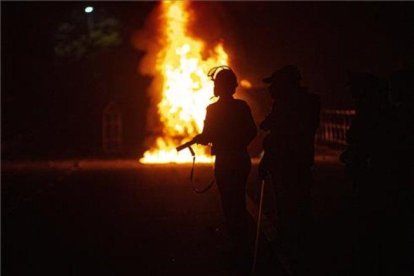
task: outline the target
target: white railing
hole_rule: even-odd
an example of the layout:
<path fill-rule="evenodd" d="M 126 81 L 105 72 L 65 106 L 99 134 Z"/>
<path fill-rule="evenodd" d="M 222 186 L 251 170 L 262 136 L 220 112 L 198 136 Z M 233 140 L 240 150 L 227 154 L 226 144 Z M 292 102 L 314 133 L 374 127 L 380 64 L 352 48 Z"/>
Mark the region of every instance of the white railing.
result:
<path fill-rule="evenodd" d="M 338 146 L 342 147 L 346 145 L 346 133 L 350 126 L 352 120 L 355 115 L 355 110 L 322 110 L 320 116 L 320 126 L 317 132 L 316 137 L 316 143 L 331 146 Z"/>

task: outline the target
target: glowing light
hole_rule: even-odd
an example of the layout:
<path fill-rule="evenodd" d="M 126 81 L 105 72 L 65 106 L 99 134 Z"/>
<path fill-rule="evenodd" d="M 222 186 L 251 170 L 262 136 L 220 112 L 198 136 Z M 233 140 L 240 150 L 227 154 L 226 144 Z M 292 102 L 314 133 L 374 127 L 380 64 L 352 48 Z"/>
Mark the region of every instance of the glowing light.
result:
<path fill-rule="evenodd" d="M 240 86 L 244 88 L 248 88 L 247 89 L 252 87 L 252 84 L 247 80 L 241 80 L 240 82 Z"/>
<path fill-rule="evenodd" d="M 92 6 L 88 6 L 84 9 L 85 13 L 91 13 L 95 10 L 94 9 Z"/>
<path fill-rule="evenodd" d="M 163 1 L 160 8 L 162 25 L 159 40 L 160 46 L 155 66 L 156 72 L 161 78 L 161 99 L 157 106 L 162 126 L 162 133 L 157 136 L 154 144 L 144 155 L 139 162 L 148 163 L 191 162 L 191 156 L 188 151 L 176 152 L 175 147 L 189 140 L 202 131 L 207 105 L 211 103 L 211 99 L 213 95 L 213 83 L 207 76 L 208 69 L 218 65 L 228 65 L 228 56 L 225 51 L 222 44 L 218 44 L 212 49 L 206 51 L 204 42 L 189 35 L 187 31 L 190 19 L 190 10 L 186 1 Z M 195 147 L 198 162 L 211 162 L 212 158 L 208 155 L 206 147 Z"/>

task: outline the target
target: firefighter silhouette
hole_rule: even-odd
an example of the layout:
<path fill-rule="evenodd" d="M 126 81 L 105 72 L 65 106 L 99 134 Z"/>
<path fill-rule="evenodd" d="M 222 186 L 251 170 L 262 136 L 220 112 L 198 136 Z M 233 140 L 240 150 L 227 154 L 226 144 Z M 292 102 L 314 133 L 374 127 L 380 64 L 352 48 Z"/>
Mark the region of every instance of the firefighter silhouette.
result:
<path fill-rule="evenodd" d="M 367 275 L 382 274 L 408 275 L 413 259 L 408 252 L 412 251 L 412 226 L 406 221 L 411 221 L 413 210 L 413 183 L 411 173 L 413 166 L 413 153 L 414 143 L 413 134 L 412 83 L 413 71 L 406 70 L 394 73 L 388 80 L 363 72 L 353 72 L 349 74 L 349 88 L 355 103 L 356 114 L 347 133 L 347 147 L 341 156 L 341 160 L 346 166 L 354 184 L 355 212 L 355 241 L 353 249 L 353 275 Z"/>
<path fill-rule="evenodd" d="M 232 97 L 236 90 L 238 84 L 236 76 L 232 70 L 226 66 L 219 66 L 211 69 L 209 75 L 214 82 L 214 95 L 219 98 L 218 101 L 208 106 L 202 133 L 193 138 L 195 142 L 203 145 L 212 144 L 212 154 L 215 155 L 215 175 L 216 181 L 221 198 L 222 207 L 225 218 L 227 229 L 233 245 L 234 255 L 239 262 L 246 263 L 248 256 L 249 249 L 246 201 L 245 197 L 247 180 L 251 167 L 251 162 L 250 157 L 247 151 L 247 147 L 256 135 L 257 131 L 250 109 L 246 102 Z"/>
<path fill-rule="evenodd" d="M 259 165 L 259 177 L 264 178 L 270 174 L 276 197 L 277 226 L 281 248 L 286 256 L 293 262 L 299 262 L 305 258 L 303 249 L 305 240 L 305 234 L 308 230 L 311 217 L 311 211 L 310 192 L 312 180 L 312 173 L 311 169 L 314 163 L 314 137 L 319 124 L 320 101 L 318 96 L 309 92 L 300 85 L 301 76 L 297 66 L 289 65 L 276 71 L 269 77 L 262 80 L 269 85 L 268 90 L 273 100 L 273 104 L 271 112 L 260 125 L 261 130 L 269 131 L 263 142 L 264 154 Z"/>

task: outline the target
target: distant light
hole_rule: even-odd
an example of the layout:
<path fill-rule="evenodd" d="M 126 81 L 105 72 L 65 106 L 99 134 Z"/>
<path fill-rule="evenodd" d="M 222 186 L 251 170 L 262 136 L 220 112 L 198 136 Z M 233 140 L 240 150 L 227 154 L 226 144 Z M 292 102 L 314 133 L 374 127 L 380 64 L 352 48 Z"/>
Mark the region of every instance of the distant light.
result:
<path fill-rule="evenodd" d="M 89 6 L 84 9 L 85 13 L 89 13 L 93 12 L 94 8 L 91 6 Z"/>
<path fill-rule="evenodd" d="M 240 81 L 240 83 L 241 87 L 246 88 L 247 88 L 247 89 L 252 87 L 252 85 L 248 80 L 244 80 L 244 79 Z"/>

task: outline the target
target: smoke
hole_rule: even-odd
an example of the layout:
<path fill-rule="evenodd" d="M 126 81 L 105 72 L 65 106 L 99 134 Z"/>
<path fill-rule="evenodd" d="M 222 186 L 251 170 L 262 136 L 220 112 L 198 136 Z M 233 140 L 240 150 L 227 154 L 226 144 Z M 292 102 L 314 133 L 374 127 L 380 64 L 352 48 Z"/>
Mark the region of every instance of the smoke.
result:
<path fill-rule="evenodd" d="M 147 138 L 145 142 L 146 146 L 153 146 L 155 137 L 162 133 L 162 126 L 158 112 L 157 105 L 161 101 L 162 77 L 156 70 L 156 61 L 163 46 L 160 38 L 161 36 L 161 16 L 160 5 L 157 5 L 147 18 L 143 29 L 136 32 L 132 37 L 132 43 L 135 48 L 145 52 L 145 54 L 142 58 L 138 66 L 138 73 L 144 76 L 148 76 L 152 78 L 151 83 L 146 92 L 146 93 L 150 100 L 150 104 L 147 111 L 147 125 L 146 123 Z"/>

